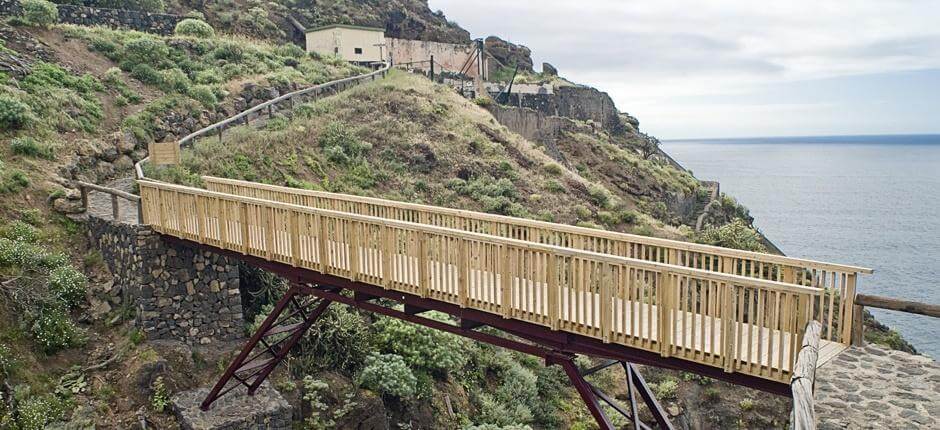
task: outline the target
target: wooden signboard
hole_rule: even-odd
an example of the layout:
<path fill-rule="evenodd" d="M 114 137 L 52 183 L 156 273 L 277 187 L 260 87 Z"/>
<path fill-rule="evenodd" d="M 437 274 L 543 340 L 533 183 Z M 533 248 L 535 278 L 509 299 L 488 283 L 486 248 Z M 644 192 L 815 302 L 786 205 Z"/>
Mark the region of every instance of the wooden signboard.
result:
<path fill-rule="evenodd" d="M 149 153 L 150 161 L 156 165 L 175 165 L 180 163 L 180 152 L 178 142 L 168 142 L 164 143 L 151 143 L 149 146 Z"/>

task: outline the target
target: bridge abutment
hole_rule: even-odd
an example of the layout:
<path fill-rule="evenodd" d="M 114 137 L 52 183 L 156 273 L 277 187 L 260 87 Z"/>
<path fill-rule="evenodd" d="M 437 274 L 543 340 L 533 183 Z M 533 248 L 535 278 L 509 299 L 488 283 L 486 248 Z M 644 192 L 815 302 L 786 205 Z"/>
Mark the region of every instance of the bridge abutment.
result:
<path fill-rule="evenodd" d="M 135 308 L 135 324 L 152 339 L 175 339 L 191 344 L 207 344 L 216 341 L 243 338 L 242 310 L 237 262 L 221 255 L 165 241 L 148 226 L 117 223 L 91 216 L 88 220 L 88 232 L 91 243 L 99 249 L 113 276 L 115 286 L 121 288 L 124 302 Z"/>

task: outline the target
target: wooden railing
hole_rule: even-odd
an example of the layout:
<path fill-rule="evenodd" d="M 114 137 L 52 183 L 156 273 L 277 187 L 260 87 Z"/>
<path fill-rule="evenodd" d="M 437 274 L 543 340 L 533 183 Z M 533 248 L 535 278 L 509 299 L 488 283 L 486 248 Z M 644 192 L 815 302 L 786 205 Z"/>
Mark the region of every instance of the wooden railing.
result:
<path fill-rule="evenodd" d="M 373 81 L 379 77 L 384 78 L 390 68 L 387 64 L 373 72 L 337 80 L 291 92 L 260 104 L 196 131 L 184 137 L 177 142 L 178 148 L 192 145 L 200 138 L 215 135 L 221 141 L 225 128 L 240 125 L 249 125 L 252 117 L 259 118 L 266 112 L 270 118 L 280 105 L 287 103 L 291 109 L 296 105 L 318 97 L 327 93 L 333 94 L 364 82 Z M 138 179 L 147 179 L 143 170 L 143 165 L 151 159 L 149 155 L 135 164 L 136 175 Z"/>
<path fill-rule="evenodd" d="M 767 280 L 576 249 L 453 228 L 273 201 L 157 182 L 139 181 L 144 221 L 160 233 L 291 265 L 463 306 L 661 354 L 786 383 L 790 377 L 802 332 L 822 294 L 820 289 Z"/>
<path fill-rule="evenodd" d="M 306 190 L 235 180 L 204 176 L 203 180 L 209 190 L 311 207 L 444 227 L 643 260 L 811 287 L 822 291 L 814 306 L 814 319 L 820 321 L 823 329 L 823 340 L 835 341 L 848 345 L 851 339 L 851 323 L 858 275 L 872 273 L 869 269 L 691 243 L 483 213 L 327 192 Z"/>
<path fill-rule="evenodd" d="M 88 198 L 89 190 L 92 190 L 108 194 L 110 195 L 110 200 L 113 220 L 118 221 L 121 213 L 120 211 L 119 198 L 127 200 L 138 205 L 137 215 L 139 222 L 142 222 L 142 214 L 140 210 L 139 203 L 141 199 L 139 196 L 120 190 L 80 181 L 76 181 L 76 185 L 80 188 L 82 207 L 87 214 L 89 206 Z"/>

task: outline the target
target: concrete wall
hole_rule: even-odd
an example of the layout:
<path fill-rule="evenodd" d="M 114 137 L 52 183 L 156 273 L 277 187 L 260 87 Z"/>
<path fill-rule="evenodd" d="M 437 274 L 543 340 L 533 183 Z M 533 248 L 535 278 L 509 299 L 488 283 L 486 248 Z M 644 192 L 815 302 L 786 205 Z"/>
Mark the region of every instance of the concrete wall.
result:
<path fill-rule="evenodd" d="M 384 49 L 377 45 L 385 43 L 384 31 L 363 28 L 341 27 L 332 27 L 319 30 L 311 30 L 306 33 L 306 48 L 308 52 L 316 52 L 322 54 L 336 54 L 347 61 L 364 62 L 376 62 L 383 61 Z"/>
<path fill-rule="evenodd" d="M 386 38 L 386 43 L 392 60 L 397 64 L 430 60 L 431 55 L 435 56 L 436 72 L 448 71 L 459 72 L 474 55 L 476 49 L 473 44 L 457 44 L 392 38 Z M 471 77 L 477 77 L 479 72 L 475 63 L 466 74 Z M 417 64 L 413 67 L 419 70 L 428 71 L 430 64 Z M 441 66 L 445 69 L 441 71 Z"/>
<path fill-rule="evenodd" d="M 99 8 L 59 4 L 58 9 L 60 22 L 87 26 L 98 25 L 116 28 L 127 28 L 145 32 L 167 35 L 172 34 L 176 24 L 185 18 L 177 15 L 145 12 L 128 10 Z M 0 0 L 0 15 L 18 15 L 20 11 L 19 0 Z"/>
<path fill-rule="evenodd" d="M 562 117 L 546 115 L 534 109 L 502 106 L 495 104 L 491 104 L 488 109 L 498 122 L 514 132 L 533 142 L 539 143 L 545 146 L 546 153 L 559 162 L 567 166 L 568 162 L 557 146 L 557 140 L 563 130 L 576 127 L 571 121 Z"/>
<path fill-rule="evenodd" d="M 99 249 L 113 276 L 115 288 L 121 288 L 125 297 L 136 309 L 136 324 L 152 339 L 175 339 L 191 344 L 207 344 L 214 341 L 237 339 L 244 336 L 238 267 L 235 261 L 213 253 L 166 242 L 147 226 L 120 224 L 90 216 L 87 230 L 91 244 Z"/>

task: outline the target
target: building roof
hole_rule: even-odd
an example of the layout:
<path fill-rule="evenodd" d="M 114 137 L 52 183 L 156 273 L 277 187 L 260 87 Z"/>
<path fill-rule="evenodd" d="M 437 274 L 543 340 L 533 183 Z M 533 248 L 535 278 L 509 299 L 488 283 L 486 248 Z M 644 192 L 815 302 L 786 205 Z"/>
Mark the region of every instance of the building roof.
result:
<path fill-rule="evenodd" d="M 332 24 L 305 30 L 307 34 L 308 33 L 338 28 L 355 29 L 360 30 L 375 31 L 384 32 L 383 28 L 363 26 L 352 25 L 344 24 Z"/>

